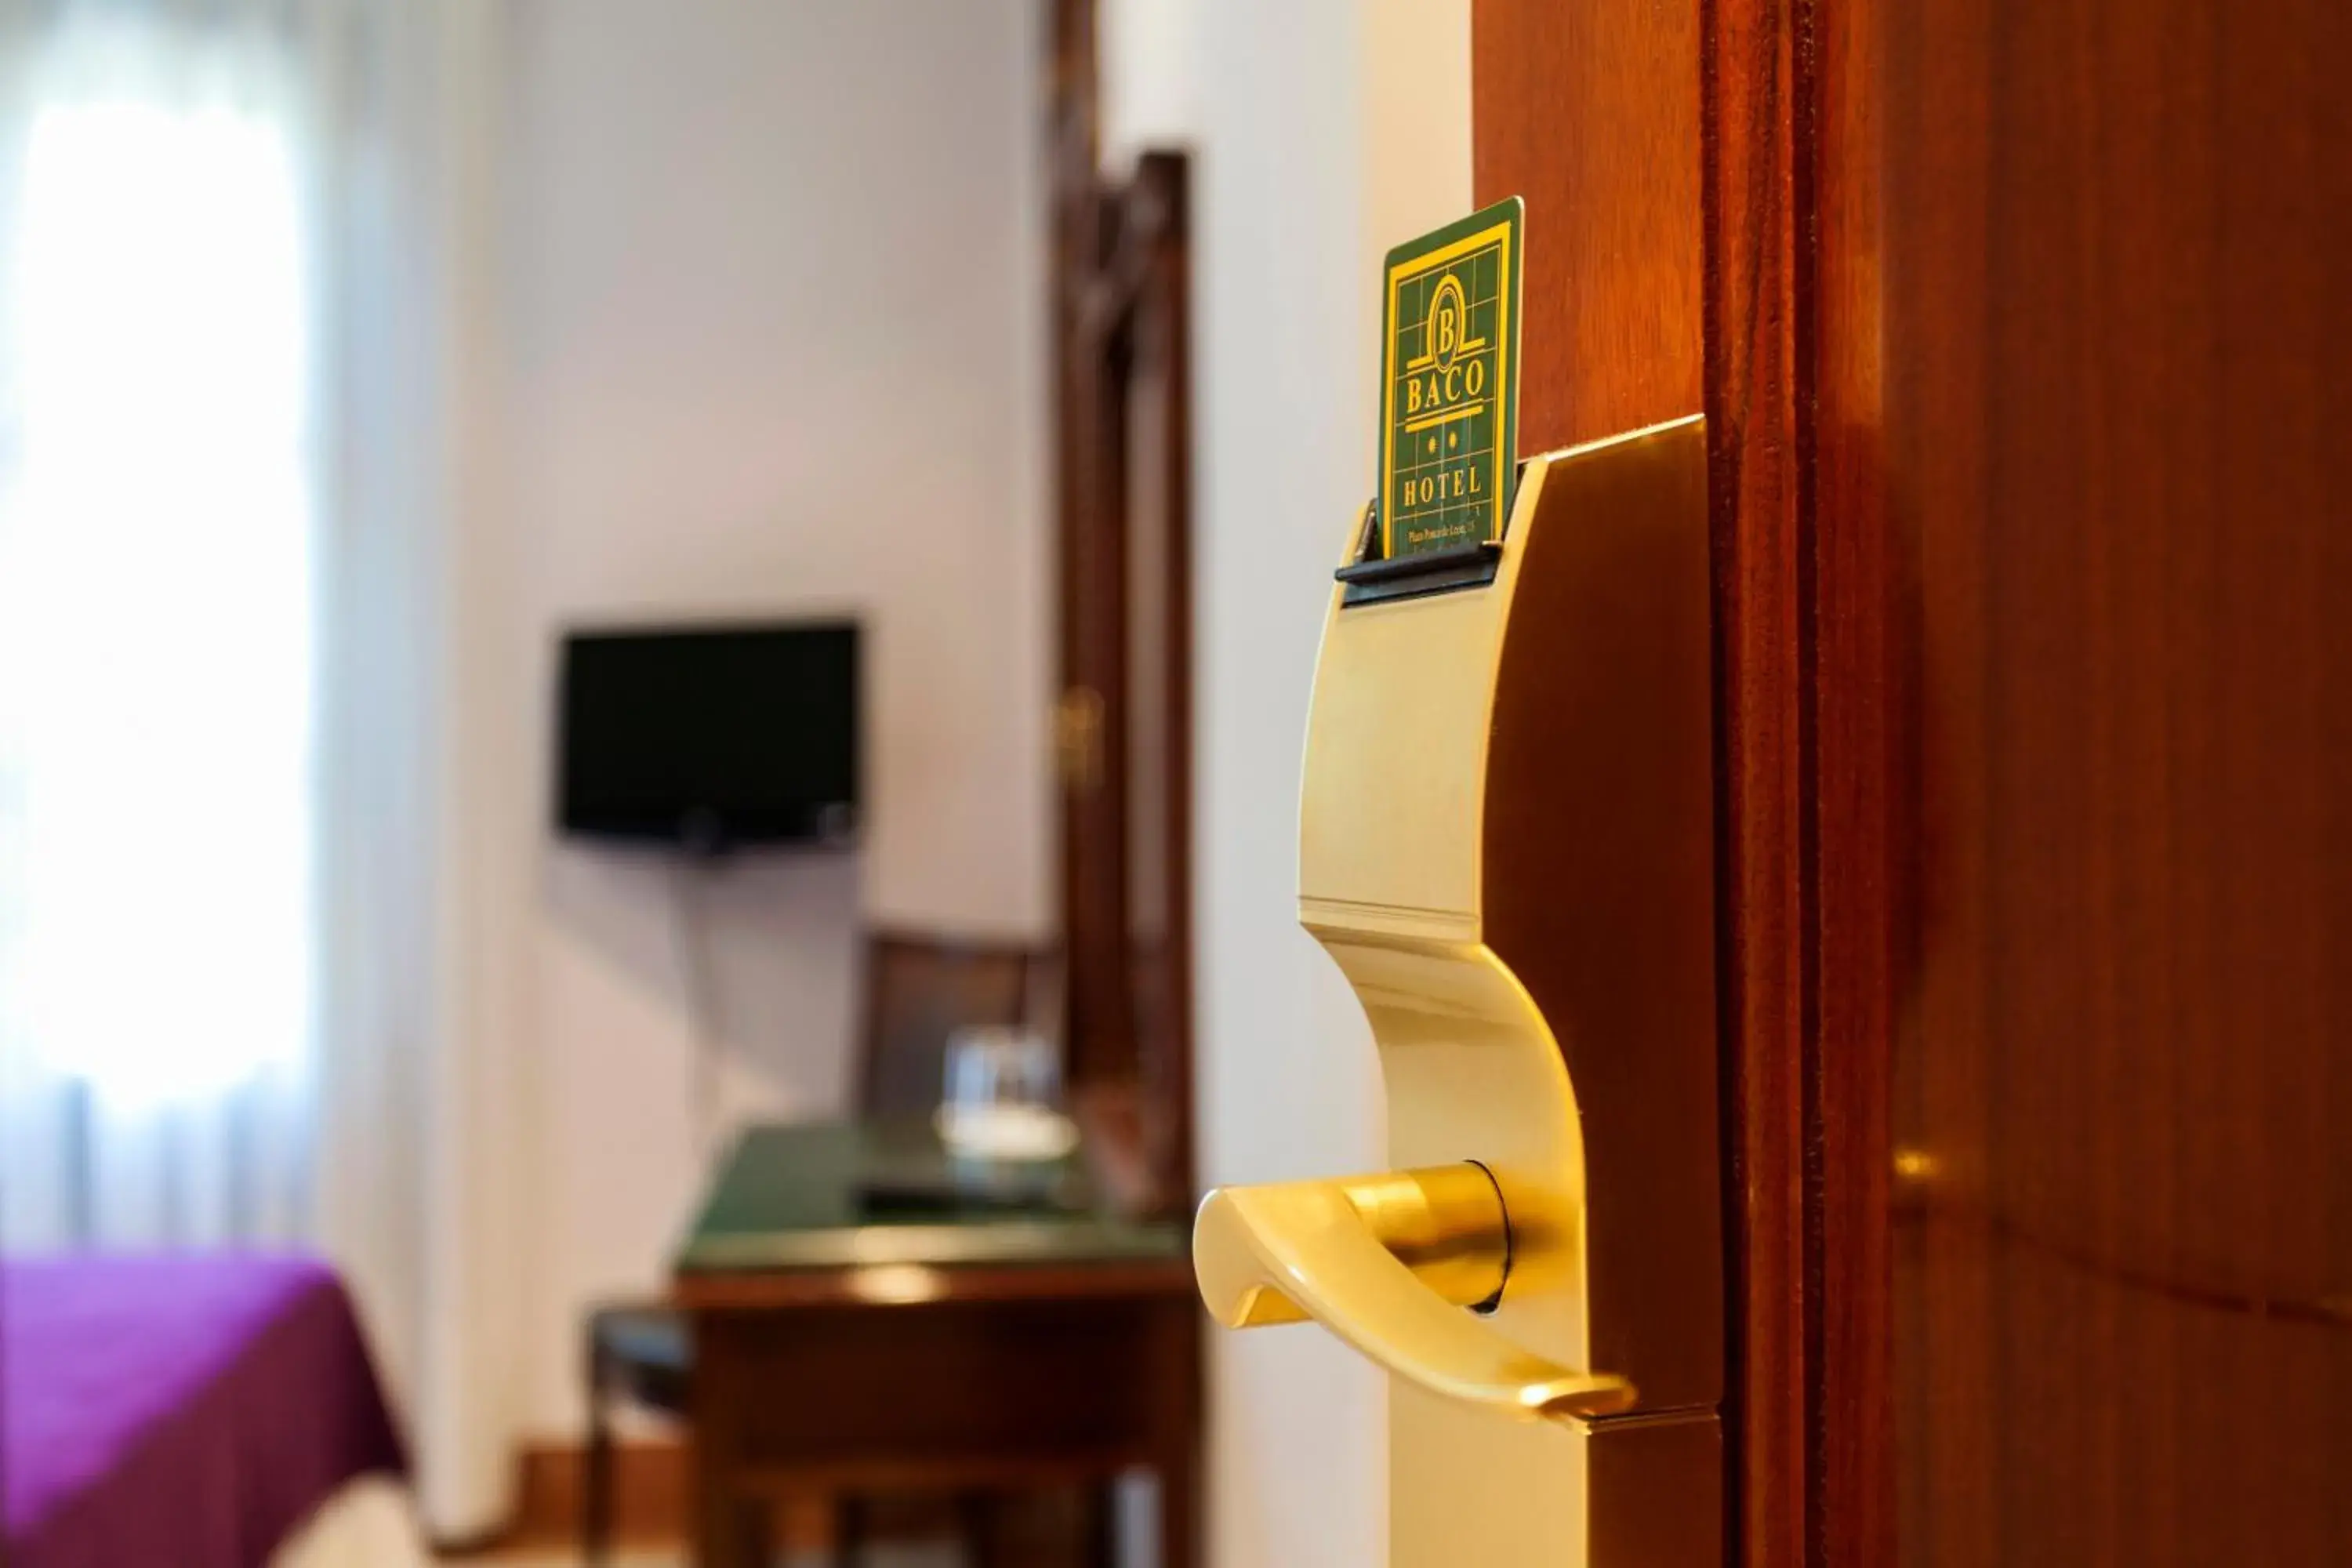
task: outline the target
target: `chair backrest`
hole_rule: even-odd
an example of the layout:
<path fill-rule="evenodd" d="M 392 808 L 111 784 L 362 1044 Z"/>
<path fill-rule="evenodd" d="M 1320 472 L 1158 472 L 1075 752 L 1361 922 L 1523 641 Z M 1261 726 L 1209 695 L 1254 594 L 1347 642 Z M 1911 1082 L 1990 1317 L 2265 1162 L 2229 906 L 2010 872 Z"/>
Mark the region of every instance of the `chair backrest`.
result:
<path fill-rule="evenodd" d="M 1011 1026 L 1028 1021 L 1033 954 L 1021 945 L 972 942 L 929 934 L 877 931 L 868 935 L 860 1110 L 866 1116 L 901 1116 L 929 1113 L 940 1099 L 946 1042 L 956 1029 L 971 1026 Z"/>

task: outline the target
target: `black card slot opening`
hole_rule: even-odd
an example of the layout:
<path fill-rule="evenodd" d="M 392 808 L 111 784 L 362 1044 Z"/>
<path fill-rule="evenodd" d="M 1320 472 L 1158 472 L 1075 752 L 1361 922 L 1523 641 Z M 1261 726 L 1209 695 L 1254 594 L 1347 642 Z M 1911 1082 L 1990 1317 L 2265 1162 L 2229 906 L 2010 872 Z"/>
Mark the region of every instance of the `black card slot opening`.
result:
<path fill-rule="evenodd" d="M 1475 541 L 1436 550 L 1390 558 L 1357 562 L 1336 569 L 1335 578 L 1344 585 L 1343 606 L 1407 598 L 1485 585 L 1495 581 L 1502 546 L 1496 541 Z"/>

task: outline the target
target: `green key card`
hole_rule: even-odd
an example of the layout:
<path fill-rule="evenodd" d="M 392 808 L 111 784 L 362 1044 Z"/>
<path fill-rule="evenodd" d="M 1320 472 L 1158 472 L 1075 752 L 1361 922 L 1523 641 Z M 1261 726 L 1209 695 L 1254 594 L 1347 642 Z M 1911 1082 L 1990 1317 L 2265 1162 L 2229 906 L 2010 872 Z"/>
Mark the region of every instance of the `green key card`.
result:
<path fill-rule="evenodd" d="M 1380 517 L 1382 554 L 1389 559 L 1501 539 L 1515 470 L 1523 202 L 1515 196 L 1390 251 L 1385 261 Z"/>

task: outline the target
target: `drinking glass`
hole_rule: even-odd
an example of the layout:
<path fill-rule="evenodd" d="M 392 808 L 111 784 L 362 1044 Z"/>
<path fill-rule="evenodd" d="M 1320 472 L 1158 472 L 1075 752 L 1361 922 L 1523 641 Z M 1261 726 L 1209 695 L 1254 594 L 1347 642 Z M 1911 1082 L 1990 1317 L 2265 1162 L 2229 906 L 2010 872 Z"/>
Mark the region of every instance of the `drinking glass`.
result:
<path fill-rule="evenodd" d="M 959 1028 L 950 1035 L 945 1047 L 943 1093 L 936 1126 L 952 1152 L 981 1158 L 1004 1160 L 1054 1160 L 1066 1153 L 1075 1141 L 1075 1128 L 1061 1112 L 1061 1061 L 1052 1041 L 1033 1030 L 992 1026 Z"/>

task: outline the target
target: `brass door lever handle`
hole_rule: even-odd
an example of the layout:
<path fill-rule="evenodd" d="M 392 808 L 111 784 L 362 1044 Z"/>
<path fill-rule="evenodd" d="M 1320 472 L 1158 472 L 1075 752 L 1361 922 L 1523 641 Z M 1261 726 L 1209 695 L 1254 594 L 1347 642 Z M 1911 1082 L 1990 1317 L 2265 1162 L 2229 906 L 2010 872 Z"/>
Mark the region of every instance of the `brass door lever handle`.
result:
<path fill-rule="evenodd" d="M 1567 1419 L 1623 1411 L 1636 1394 L 1626 1378 L 1571 1369 L 1524 1349 L 1465 1308 L 1499 1299 L 1508 1276 L 1511 1241 L 1507 1212 L 1490 1173 L 1468 1163 L 1365 1177 L 1215 1189 L 1202 1203 L 1192 1237 L 1196 1280 L 1208 1310 L 1229 1329 L 1314 1319 L 1378 1363 L 1433 1391 L 1523 1417 Z"/>

